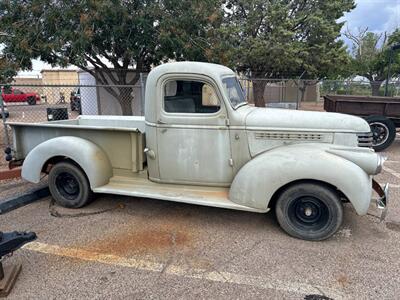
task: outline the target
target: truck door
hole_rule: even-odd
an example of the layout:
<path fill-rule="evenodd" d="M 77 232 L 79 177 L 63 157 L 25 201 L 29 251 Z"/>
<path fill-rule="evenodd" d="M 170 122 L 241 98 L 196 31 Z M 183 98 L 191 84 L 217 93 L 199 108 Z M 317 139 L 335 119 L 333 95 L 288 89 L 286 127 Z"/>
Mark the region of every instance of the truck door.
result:
<path fill-rule="evenodd" d="M 15 89 L 13 89 L 13 97 L 15 102 L 22 102 L 26 100 L 24 94 L 21 90 Z"/>
<path fill-rule="evenodd" d="M 160 180 L 166 182 L 213 185 L 230 185 L 233 177 L 233 170 L 231 164 L 231 155 L 227 114 L 220 92 L 214 83 L 204 78 L 188 78 L 186 74 L 185 78 L 169 78 L 162 82 L 162 100 L 160 104 L 157 126 L 158 155 Z"/>

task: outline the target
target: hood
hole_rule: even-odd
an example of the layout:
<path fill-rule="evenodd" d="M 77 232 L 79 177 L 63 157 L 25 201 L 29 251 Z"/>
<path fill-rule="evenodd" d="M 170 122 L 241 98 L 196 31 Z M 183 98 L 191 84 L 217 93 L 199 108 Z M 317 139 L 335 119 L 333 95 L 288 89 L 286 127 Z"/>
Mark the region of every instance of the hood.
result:
<path fill-rule="evenodd" d="M 370 132 L 370 128 L 368 124 L 364 119 L 346 114 L 322 112 L 305 111 L 269 108 L 258 108 L 254 107 L 246 118 L 246 129 L 256 128 L 260 129 L 264 127 L 270 129 L 308 130 L 338 132 Z"/>

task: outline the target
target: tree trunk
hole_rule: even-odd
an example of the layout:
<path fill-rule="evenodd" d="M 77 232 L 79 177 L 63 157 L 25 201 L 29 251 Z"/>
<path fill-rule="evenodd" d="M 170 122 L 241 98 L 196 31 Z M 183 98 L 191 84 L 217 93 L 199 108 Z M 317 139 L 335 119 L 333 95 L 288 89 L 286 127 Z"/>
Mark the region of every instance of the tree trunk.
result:
<path fill-rule="evenodd" d="M 265 87 L 267 82 L 266 80 L 259 80 L 255 79 L 257 80 L 252 80 L 253 86 L 253 95 L 254 103 L 256 107 L 265 107 L 266 105 L 265 101 L 264 96 Z"/>
<path fill-rule="evenodd" d="M 379 96 L 379 91 L 381 86 L 383 82 L 384 81 L 370 81 L 371 88 L 372 92 L 372 96 Z"/>
<path fill-rule="evenodd" d="M 119 95 L 117 99 L 118 100 L 121 107 L 122 113 L 122 115 L 127 116 L 132 116 L 133 114 L 132 105 L 134 97 L 132 96 L 133 88 L 131 87 L 118 87 Z"/>
<path fill-rule="evenodd" d="M 304 102 L 305 98 L 305 95 L 307 86 L 304 83 L 300 88 L 299 86 L 300 94 L 301 94 L 300 97 L 300 103 Z"/>

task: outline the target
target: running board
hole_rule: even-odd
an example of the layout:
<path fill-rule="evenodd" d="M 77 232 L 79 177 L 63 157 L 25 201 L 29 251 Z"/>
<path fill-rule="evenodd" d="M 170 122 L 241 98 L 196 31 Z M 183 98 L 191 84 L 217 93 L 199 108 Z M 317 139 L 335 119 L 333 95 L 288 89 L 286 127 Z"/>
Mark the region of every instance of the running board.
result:
<path fill-rule="evenodd" d="M 172 184 L 155 183 L 145 178 L 131 178 L 116 176 L 114 176 L 109 183 L 103 186 L 93 189 L 94 193 L 102 193 L 155 199 L 206 206 L 263 213 L 266 211 L 240 205 L 233 202 L 228 199 L 229 192 L 229 188 L 221 187 L 210 187 Z"/>

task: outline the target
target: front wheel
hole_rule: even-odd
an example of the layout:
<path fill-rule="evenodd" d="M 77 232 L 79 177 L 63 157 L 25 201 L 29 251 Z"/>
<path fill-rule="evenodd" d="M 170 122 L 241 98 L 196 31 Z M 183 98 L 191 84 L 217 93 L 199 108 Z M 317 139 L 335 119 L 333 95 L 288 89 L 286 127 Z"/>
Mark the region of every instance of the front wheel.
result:
<path fill-rule="evenodd" d="M 59 162 L 52 167 L 49 174 L 49 188 L 52 196 L 59 205 L 69 208 L 79 208 L 87 204 L 93 198 L 93 192 L 91 191 L 89 182 L 86 176 L 82 170 L 71 162 Z"/>
<path fill-rule="evenodd" d="M 326 239 L 332 236 L 341 226 L 343 219 L 343 206 L 337 193 L 329 187 L 322 184 L 314 183 L 302 183 L 291 186 L 282 192 L 277 201 L 275 209 L 278 221 L 282 229 L 292 236 L 301 239 L 313 241 L 318 241 Z"/>

